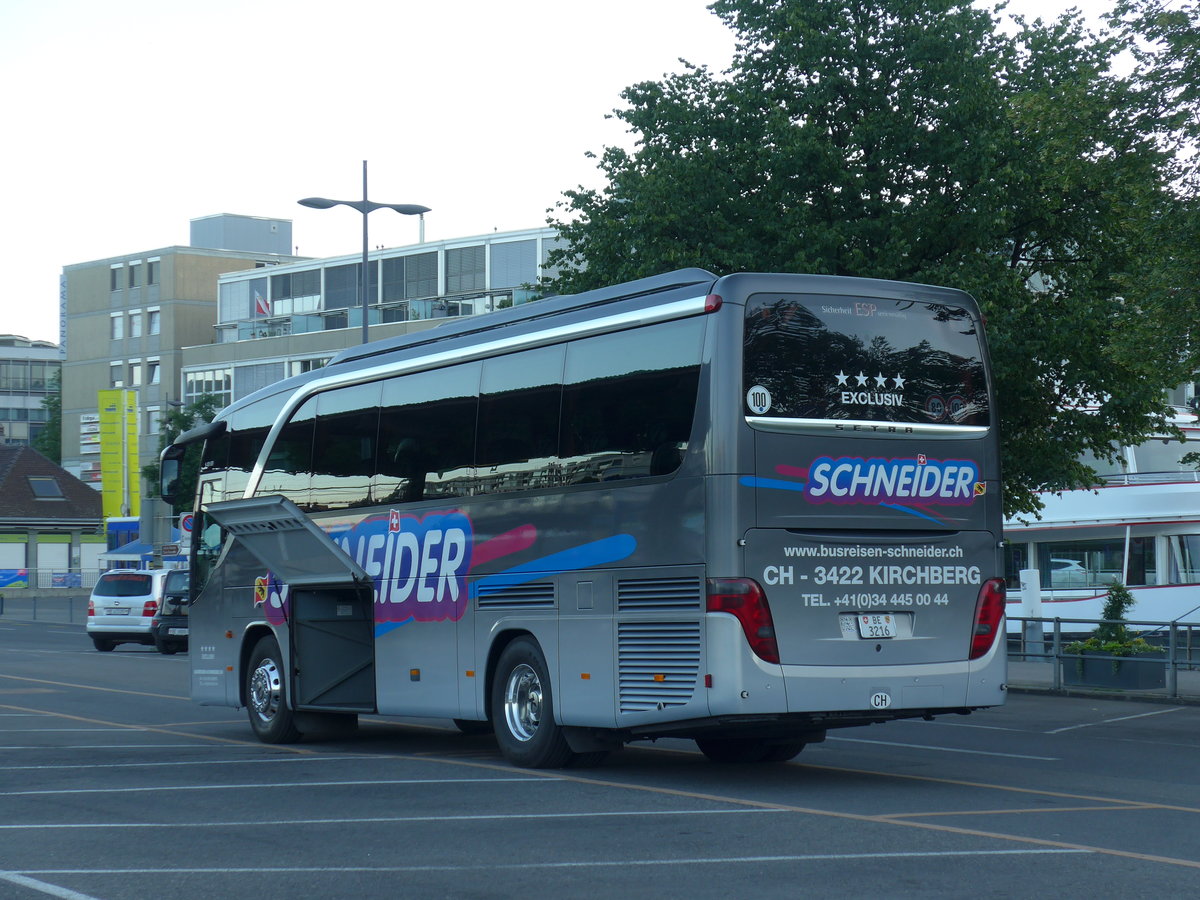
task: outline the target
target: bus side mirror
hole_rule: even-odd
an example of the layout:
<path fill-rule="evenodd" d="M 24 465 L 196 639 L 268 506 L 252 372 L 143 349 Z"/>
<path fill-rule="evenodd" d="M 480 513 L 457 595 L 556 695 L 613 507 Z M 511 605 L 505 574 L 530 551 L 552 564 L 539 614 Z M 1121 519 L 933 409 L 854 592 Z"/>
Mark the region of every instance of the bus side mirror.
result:
<path fill-rule="evenodd" d="M 177 499 L 182 459 L 184 452 L 184 447 L 174 444 L 164 449 L 160 461 L 160 496 L 162 500 L 170 504 L 174 505 Z"/>

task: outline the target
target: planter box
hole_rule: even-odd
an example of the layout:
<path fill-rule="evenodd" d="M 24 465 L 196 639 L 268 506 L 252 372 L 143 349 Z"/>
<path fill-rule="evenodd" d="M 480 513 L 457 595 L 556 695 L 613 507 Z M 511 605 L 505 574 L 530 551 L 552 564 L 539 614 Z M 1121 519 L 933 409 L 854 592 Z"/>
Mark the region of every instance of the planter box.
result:
<path fill-rule="evenodd" d="M 1145 690 L 1165 687 L 1165 654 L 1142 654 L 1130 657 L 1117 657 L 1107 653 L 1090 652 L 1075 656 L 1066 657 L 1061 660 L 1063 685 L 1068 686 L 1093 687 L 1126 690 Z"/>

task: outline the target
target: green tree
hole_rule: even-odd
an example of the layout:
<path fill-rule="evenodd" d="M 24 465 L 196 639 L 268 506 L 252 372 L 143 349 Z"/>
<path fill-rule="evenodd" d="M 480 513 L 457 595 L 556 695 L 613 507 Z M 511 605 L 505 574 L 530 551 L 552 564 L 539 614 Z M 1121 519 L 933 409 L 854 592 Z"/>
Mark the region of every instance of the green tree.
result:
<path fill-rule="evenodd" d="M 892 278 L 955 286 L 973 292 L 986 312 L 999 389 L 1007 511 L 1035 513 L 1037 488 L 1064 489 L 1090 483 L 1094 473 L 1077 460 L 1086 449 L 1101 457 L 1166 425 L 1164 389 L 1184 381 L 1196 367 L 1192 318 L 1179 315 L 1185 299 L 1163 286 L 1197 283 L 1178 251 L 1182 235 L 1171 217 L 1195 204 L 1177 189 L 1175 148 L 1162 138 L 1177 129 L 1138 78 L 1114 75 L 1112 63 L 1133 38 L 1126 32 L 1094 37 L 1073 13 L 1050 23 L 1017 21 L 1011 34 L 989 13 L 961 0 L 717 0 L 711 8 L 737 35 L 737 51 L 726 73 L 686 64 L 683 72 L 627 88 L 616 114 L 634 137 L 633 149 L 606 147 L 598 158 L 605 186 L 568 191 L 551 220 L 567 242 L 551 259 L 563 272 L 553 287 L 570 292 L 689 265 L 716 271 L 771 270 Z"/>
<path fill-rule="evenodd" d="M 160 453 L 180 435 L 194 427 L 211 421 L 223 407 L 221 400 L 216 396 L 204 394 L 186 406 L 172 407 L 160 418 Z M 180 488 L 174 511 L 180 513 L 191 509 L 196 486 L 199 466 L 200 442 L 189 447 L 181 467 Z M 157 461 L 143 467 L 142 474 L 146 487 L 144 496 L 153 498 L 159 496 L 160 465 Z"/>
<path fill-rule="evenodd" d="M 47 412 L 47 419 L 42 429 L 30 443 L 33 448 L 56 463 L 61 464 L 62 456 L 62 414 L 61 391 L 61 369 L 52 376 L 49 386 L 51 391 L 42 398 L 42 408 Z"/>

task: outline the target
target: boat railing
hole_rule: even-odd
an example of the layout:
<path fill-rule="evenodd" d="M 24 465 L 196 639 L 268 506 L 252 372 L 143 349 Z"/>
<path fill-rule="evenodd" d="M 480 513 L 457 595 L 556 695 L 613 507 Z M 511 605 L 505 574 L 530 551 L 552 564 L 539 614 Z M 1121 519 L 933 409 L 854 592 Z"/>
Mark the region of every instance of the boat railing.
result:
<path fill-rule="evenodd" d="M 1100 476 L 1103 486 L 1121 486 L 1159 484 L 1187 482 L 1200 482 L 1200 470 L 1177 470 L 1164 472 L 1145 472 L 1112 474 Z"/>
<path fill-rule="evenodd" d="M 1096 626 L 1104 624 L 1121 624 L 1136 637 L 1140 637 L 1157 649 L 1157 653 L 1110 656 L 1114 668 L 1129 666 L 1136 670 L 1140 667 L 1162 669 L 1165 676 L 1162 687 L 1167 698 L 1180 698 L 1180 677 L 1182 673 L 1190 686 L 1194 682 L 1200 685 L 1200 623 L 1175 621 L 1169 622 L 1151 621 L 1051 618 L 1007 616 L 1009 623 L 1020 623 L 1019 632 L 1010 631 L 1008 635 L 1008 658 L 1010 662 L 1046 663 L 1051 670 L 1045 686 L 1057 691 L 1064 688 L 1064 665 L 1076 665 L 1086 654 L 1066 650 L 1071 643 L 1091 636 Z"/>

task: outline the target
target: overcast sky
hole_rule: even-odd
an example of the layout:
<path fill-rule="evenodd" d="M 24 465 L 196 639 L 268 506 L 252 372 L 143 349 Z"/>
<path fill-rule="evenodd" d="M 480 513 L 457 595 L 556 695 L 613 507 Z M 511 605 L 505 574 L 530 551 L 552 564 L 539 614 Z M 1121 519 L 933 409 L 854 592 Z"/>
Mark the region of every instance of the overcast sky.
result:
<path fill-rule="evenodd" d="M 322 257 L 357 252 L 361 247 L 361 218 L 349 208 L 313 212 L 295 205 L 298 198 L 315 195 L 346 199 L 361 197 L 361 161 L 369 160 L 371 200 L 431 206 L 425 220 L 427 241 L 545 225 L 546 213 L 569 187 L 600 183 L 595 161 L 584 154 L 625 140 L 619 124 L 606 118 L 625 86 L 680 70 L 679 57 L 722 70 L 733 52 L 733 38 L 701 0 L 337 0 L 211 0 L 197 4 L 155 0 L 3 0 L 0 4 L 0 118 L 3 125 L 0 242 L 8 277 L 0 320 L 0 332 L 59 341 L 58 279 L 64 265 L 189 243 L 189 219 L 221 213 L 290 218 L 298 254 Z M 400 246 L 418 241 L 418 221 L 383 211 L 370 216 L 371 245 Z M 1105 0 L 1014 0 L 1011 8 L 1048 16 L 1068 7 L 1105 8 Z"/>

